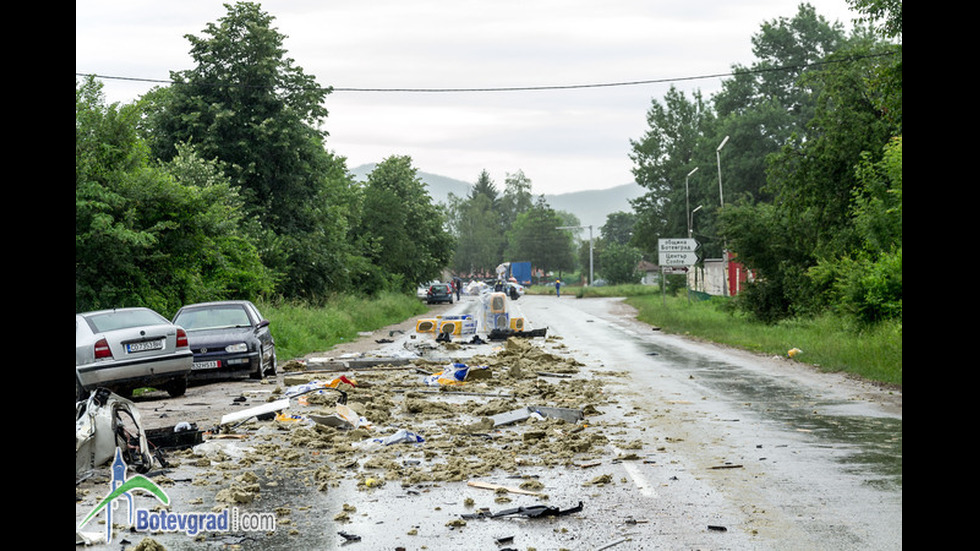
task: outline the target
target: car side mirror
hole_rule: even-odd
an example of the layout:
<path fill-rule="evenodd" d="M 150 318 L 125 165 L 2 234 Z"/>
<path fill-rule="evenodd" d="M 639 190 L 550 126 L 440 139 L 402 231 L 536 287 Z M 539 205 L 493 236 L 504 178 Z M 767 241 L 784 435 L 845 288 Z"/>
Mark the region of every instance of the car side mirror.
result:
<path fill-rule="evenodd" d="M 266 327 L 270 325 L 270 321 L 268 320 L 262 320 L 258 323 L 257 327 L 259 328 L 263 328 Z"/>

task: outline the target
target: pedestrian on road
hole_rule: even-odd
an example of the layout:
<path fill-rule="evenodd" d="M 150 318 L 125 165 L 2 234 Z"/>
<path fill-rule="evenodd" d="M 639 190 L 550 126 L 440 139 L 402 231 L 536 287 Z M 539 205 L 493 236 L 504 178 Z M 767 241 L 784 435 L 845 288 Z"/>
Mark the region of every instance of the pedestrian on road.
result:
<path fill-rule="evenodd" d="M 556 279 L 555 284 L 556 294 L 559 299 L 560 297 L 560 293 L 561 283 L 560 279 Z"/>
<path fill-rule="evenodd" d="M 461 300 L 460 299 L 461 288 L 462 282 L 460 278 L 458 277 L 454 277 L 453 280 L 453 285 L 455 290 L 456 296 L 457 301 Z"/>

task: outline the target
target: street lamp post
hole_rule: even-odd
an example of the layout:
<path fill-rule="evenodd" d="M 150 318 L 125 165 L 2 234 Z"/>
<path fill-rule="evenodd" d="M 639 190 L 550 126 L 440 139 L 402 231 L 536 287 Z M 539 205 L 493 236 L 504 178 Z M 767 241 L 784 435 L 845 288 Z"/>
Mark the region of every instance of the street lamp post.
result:
<path fill-rule="evenodd" d="M 555 229 L 563 230 L 580 229 L 589 228 L 590 263 L 589 286 L 593 283 L 593 236 L 592 232 L 593 226 L 589 225 L 587 226 L 568 226 L 558 227 Z"/>
<path fill-rule="evenodd" d="M 692 234 L 692 221 L 691 216 L 694 213 L 690 211 L 689 190 L 689 180 L 690 176 L 697 172 L 699 167 L 695 167 L 694 169 L 689 172 L 686 176 L 685 181 L 686 203 L 686 211 L 690 214 L 688 214 L 687 218 L 688 232 L 690 238 Z"/>
<path fill-rule="evenodd" d="M 694 236 L 693 235 L 693 215 L 702 208 L 703 205 L 700 205 L 691 211 L 689 217 L 690 217 L 689 230 L 689 238 Z"/>
<path fill-rule="evenodd" d="M 727 134 L 716 150 L 716 155 L 718 170 L 719 191 L 720 201 L 720 206 L 723 208 L 724 204 L 722 186 L 721 168 L 720 161 L 720 152 L 730 138 Z M 727 240 L 723 237 L 723 251 L 722 251 L 724 263 L 726 285 L 724 287 L 722 295 L 727 297 L 729 294 L 728 290 L 729 286 L 727 283 L 728 273 L 728 263 Z"/>
<path fill-rule="evenodd" d="M 688 214 L 689 224 L 689 238 L 693 238 L 693 215 L 703 207 L 700 205 L 697 207 Z M 688 279 L 687 291 L 688 299 L 688 303 L 691 304 L 690 293 L 690 279 Z M 695 267 L 695 277 L 697 280 L 697 267 Z"/>
<path fill-rule="evenodd" d="M 720 161 L 720 151 L 726 144 L 730 137 L 726 135 L 721 144 L 717 147 L 716 152 L 716 156 L 718 171 L 719 190 L 720 202 L 720 206 L 724 206 L 722 186 L 721 168 Z"/>

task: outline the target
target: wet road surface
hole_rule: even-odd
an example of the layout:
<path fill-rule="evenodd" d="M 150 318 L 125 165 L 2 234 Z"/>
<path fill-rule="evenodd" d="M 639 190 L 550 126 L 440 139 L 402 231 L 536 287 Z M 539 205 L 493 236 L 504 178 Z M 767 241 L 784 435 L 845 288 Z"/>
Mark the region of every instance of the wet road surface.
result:
<path fill-rule="evenodd" d="M 166 473 L 173 511 L 211 511 L 215 492 L 251 469 L 262 492 L 259 500 L 238 506 L 243 512 L 276 513 L 276 530 L 197 535 L 157 533 L 151 536 L 169 549 L 604 549 L 760 549 L 855 550 L 900 549 L 902 540 L 902 420 L 900 396 L 897 407 L 878 399 L 873 390 L 836 376 L 819 374 L 785 360 L 764 358 L 663 334 L 631 319 L 618 300 L 526 296 L 512 303 L 512 315 L 523 314 L 533 328 L 548 327 L 549 340 L 536 344 L 581 361 L 580 376 L 603 382 L 604 404 L 586 418 L 591 430 L 605 434 L 604 454 L 597 459 L 577 461 L 574 467 L 535 464 L 534 458 L 523 458 L 516 471 L 473 478 L 511 487 L 533 480 L 547 497 L 510 493 L 505 495 L 466 485 L 465 481 L 436 481 L 365 486 L 363 477 L 336 478 L 326 490 L 310 490 L 319 460 L 315 450 L 303 450 L 289 466 L 242 465 L 251 446 L 262 446 L 263 436 L 282 439 L 282 431 L 264 426 L 249 441 L 211 440 L 204 445 L 245 467 L 206 478 L 195 465 L 184 464 Z M 462 515 L 544 506 L 567 510 L 582 502 L 582 511 L 560 516 L 535 519 L 520 515 L 462 520 Z M 422 446 L 408 448 L 396 457 L 401 466 L 425 463 L 437 455 Z M 92 548 L 119 549 L 121 541 L 137 544 L 146 535 L 123 531 L 109 544 Z M 89 511 L 100 490 L 95 483 L 88 498 L 76 502 L 76 521 Z M 488 352 L 489 345 L 451 352 L 454 360 Z M 473 312 L 474 299 L 466 297 L 448 313 Z M 334 472 L 364 467 L 360 465 L 329 465 Z M 404 341 L 387 345 L 393 354 L 405 350 Z M 499 451 L 520 457 L 520 448 L 504 446 Z M 158 406 L 139 404 L 150 416 Z M 528 431 L 518 424 L 503 431 Z M 229 387 L 229 398 L 243 391 Z M 195 400 L 193 388 L 184 400 Z"/>

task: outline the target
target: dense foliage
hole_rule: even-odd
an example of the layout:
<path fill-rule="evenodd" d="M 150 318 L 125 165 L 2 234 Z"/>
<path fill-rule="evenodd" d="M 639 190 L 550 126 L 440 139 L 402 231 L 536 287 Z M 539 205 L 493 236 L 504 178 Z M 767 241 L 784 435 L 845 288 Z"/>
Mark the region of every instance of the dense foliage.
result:
<path fill-rule="evenodd" d="M 414 291 L 417 285 L 437 275 L 447 264 L 452 255 L 453 241 L 446 229 L 445 214 L 434 206 L 424 184 L 418 178 L 410 158 L 401 155 L 386 159 L 377 165 L 370 175 L 363 191 L 361 202 L 363 214 L 356 232 L 362 243 L 367 258 L 373 267 L 377 278 L 388 278 L 384 285 L 396 291 Z"/>
<path fill-rule="evenodd" d="M 901 35 L 901 2 L 856 0 L 852 3 L 872 22 L 883 20 L 887 36 L 875 35 L 859 25 L 848 36 L 840 25 L 829 23 L 804 3 L 794 17 L 767 22 L 752 40 L 757 62 L 750 67 L 738 67 L 709 103 L 671 89 L 662 103 L 654 100 L 648 114 L 649 131 L 632 145 L 637 181 L 649 191 L 633 204 L 638 219 L 630 242 L 652 257 L 658 238 L 687 235 L 695 208 L 700 207 L 692 235 L 702 243 L 704 256 L 717 258 L 732 253 L 757 276 L 739 297 L 738 305 L 766 323 L 798 315 L 816 315 L 831 308 L 862 324 L 902 317 L 902 195 L 901 191 L 902 83 L 902 47 L 891 41 Z"/>
<path fill-rule="evenodd" d="M 91 79 L 76 84 L 76 311 L 143 304 L 167 314 L 186 302 L 229 298 L 283 297 L 316 302 L 338 293 L 375 293 L 414 286 L 414 282 L 436 277 L 453 250 L 447 228 L 414 174 L 409 158 L 399 158 L 397 171 L 381 164 L 366 186 L 356 184 L 343 159 L 325 149 L 327 133 L 319 128 L 328 115 L 322 103 L 329 89 L 320 87 L 285 55 L 282 35 L 272 27 L 273 19 L 251 2 L 227 5 L 227 15 L 204 29 L 204 37 L 188 36 L 195 68 L 171 74 L 174 84 L 153 90 L 131 106 L 106 105 L 100 85 Z M 399 229 L 391 225 L 393 219 L 404 223 Z"/>
<path fill-rule="evenodd" d="M 89 79 L 76 89 L 76 311 L 122 306 L 145 306 L 172 313 L 184 302 L 258 295 L 273 289 L 273 279 L 260 261 L 256 246 L 248 239 L 241 198 L 214 163 L 204 161 L 183 147 L 167 164 L 152 161 L 145 146 L 135 133 L 136 108 L 105 106 L 100 85 Z"/>
<path fill-rule="evenodd" d="M 505 261 L 530 261 L 535 269 L 550 272 L 575 269 L 573 234 L 569 231 L 558 229 L 578 225 L 579 221 L 572 214 L 552 209 L 542 197 L 533 198 L 531 180 L 521 171 L 507 175 L 504 192 L 500 194 L 485 169 L 474 184 L 469 195 L 461 198 L 451 195 L 449 199 L 449 222 L 457 242 L 451 265 L 456 273 L 494 276 L 496 266 Z"/>

